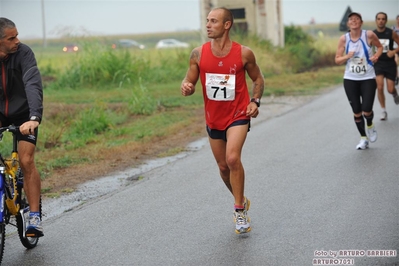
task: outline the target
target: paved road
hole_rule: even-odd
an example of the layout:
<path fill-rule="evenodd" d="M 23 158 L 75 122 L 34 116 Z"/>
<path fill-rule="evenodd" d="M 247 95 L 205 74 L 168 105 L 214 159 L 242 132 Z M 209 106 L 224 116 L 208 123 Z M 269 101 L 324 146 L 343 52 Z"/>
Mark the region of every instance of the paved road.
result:
<path fill-rule="evenodd" d="M 339 87 L 304 106 L 279 117 L 259 123 L 254 123 L 243 152 L 247 179 L 246 191 L 252 202 L 250 213 L 252 220 L 253 231 L 246 235 L 236 235 L 233 230 L 232 199 L 219 178 L 216 166 L 208 145 L 191 155 L 144 174 L 145 179 L 109 195 L 90 202 L 45 222 L 45 236 L 35 249 L 28 251 L 24 249 L 15 235 L 7 237 L 3 265 L 77 265 L 289 265 L 311 265 L 325 258 L 331 259 L 330 251 L 348 251 L 342 258 L 348 258 L 357 265 L 399 265 L 399 257 L 368 257 L 367 252 L 378 250 L 397 252 L 399 248 L 399 188 L 398 184 L 399 138 L 399 108 L 389 99 L 388 105 L 389 119 L 386 123 L 375 120 L 379 136 L 379 140 L 364 151 L 356 151 L 355 147 L 359 139 L 343 89 Z"/>

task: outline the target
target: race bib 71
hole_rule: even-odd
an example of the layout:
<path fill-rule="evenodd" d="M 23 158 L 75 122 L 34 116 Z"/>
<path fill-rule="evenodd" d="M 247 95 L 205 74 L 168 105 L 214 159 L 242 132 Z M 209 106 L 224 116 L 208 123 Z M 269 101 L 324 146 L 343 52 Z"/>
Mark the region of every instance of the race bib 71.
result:
<path fill-rule="evenodd" d="M 235 80 L 236 76 L 231 74 L 222 74 L 206 73 L 206 78 L 205 82 L 206 88 L 206 92 L 208 99 L 218 101 L 233 101 L 235 98 Z"/>

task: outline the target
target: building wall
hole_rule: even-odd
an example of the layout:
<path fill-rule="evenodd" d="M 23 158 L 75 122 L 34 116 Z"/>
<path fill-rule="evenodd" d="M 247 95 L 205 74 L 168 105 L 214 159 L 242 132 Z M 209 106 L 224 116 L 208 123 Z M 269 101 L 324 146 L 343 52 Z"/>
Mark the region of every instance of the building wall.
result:
<path fill-rule="evenodd" d="M 282 14 L 282 0 L 200 0 L 200 7 L 201 27 L 203 34 L 203 39 L 205 42 L 206 36 L 205 34 L 206 30 L 206 18 L 211 9 L 217 7 L 225 7 L 231 9 L 245 9 L 245 18 L 235 18 L 234 22 L 237 25 L 242 24 L 243 27 L 246 24 L 249 33 L 255 34 L 264 39 L 270 40 L 274 46 L 284 46 L 284 28 Z"/>

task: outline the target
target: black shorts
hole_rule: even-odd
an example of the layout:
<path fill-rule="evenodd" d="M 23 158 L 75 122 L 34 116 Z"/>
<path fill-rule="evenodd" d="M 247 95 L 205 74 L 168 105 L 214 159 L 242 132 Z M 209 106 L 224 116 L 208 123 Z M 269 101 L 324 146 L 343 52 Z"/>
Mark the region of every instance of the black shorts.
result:
<path fill-rule="evenodd" d="M 374 65 L 375 74 L 378 76 L 378 75 L 382 75 L 386 78 L 391 80 L 395 80 L 397 75 L 397 69 L 396 62 L 392 60 L 393 61 L 379 61 L 376 63 Z"/>
<path fill-rule="evenodd" d="M 19 126 L 28 121 L 29 121 L 29 117 L 14 119 L 11 121 L 3 116 L 4 115 L 0 115 L 0 119 L 2 126 L 3 127 L 8 126 L 12 124 L 16 126 Z M 38 128 L 36 128 L 33 135 L 25 135 L 21 134 L 18 130 L 17 136 L 17 140 L 20 141 L 26 141 L 35 145 L 36 145 L 37 141 L 38 133 Z"/>
<path fill-rule="evenodd" d="M 239 120 L 235 121 L 224 130 L 221 130 L 211 129 L 207 126 L 206 125 L 206 129 L 210 138 L 213 139 L 221 139 L 225 141 L 227 141 L 227 136 L 226 134 L 228 129 L 231 127 L 239 125 L 244 125 L 248 124 L 248 133 L 250 130 L 250 120 L 248 119 L 244 119 L 246 120 Z"/>

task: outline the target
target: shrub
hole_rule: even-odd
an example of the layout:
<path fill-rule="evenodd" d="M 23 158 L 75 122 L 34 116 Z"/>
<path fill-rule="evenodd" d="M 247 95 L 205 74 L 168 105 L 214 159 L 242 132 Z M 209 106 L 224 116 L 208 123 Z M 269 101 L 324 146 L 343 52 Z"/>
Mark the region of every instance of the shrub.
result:
<path fill-rule="evenodd" d="M 76 118 L 70 122 L 69 128 L 64 137 L 63 141 L 68 144 L 67 148 L 71 148 L 82 147 L 95 139 L 97 135 L 101 135 L 106 131 L 114 124 L 112 118 L 117 115 L 110 112 L 112 111 L 107 110 L 106 105 L 98 104 L 90 108 L 84 109 L 78 114 Z"/>
<path fill-rule="evenodd" d="M 285 27 L 285 39 L 286 47 L 281 50 L 279 54 L 283 57 L 287 65 L 287 68 L 290 69 L 294 73 L 303 72 L 307 70 L 312 69 L 319 60 L 321 53 L 313 46 L 314 39 L 309 35 L 302 30 L 303 29 L 292 25 Z"/>
<path fill-rule="evenodd" d="M 84 86 L 95 86 L 116 83 L 121 86 L 126 82 L 133 83 L 141 77 L 142 73 L 148 72 L 149 68 L 149 64 L 142 56 L 134 56 L 126 50 L 122 51 L 116 51 L 110 48 L 104 48 L 97 44 L 84 44 L 82 53 L 72 61 L 72 65 L 66 68 L 65 71 L 59 74 L 57 81 L 51 84 L 50 88 L 57 89 L 71 88 L 74 89 Z"/>
<path fill-rule="evenodd" d="M 310 44 L 314 41 L 312 37 L 308 34 L 303 31 L 302 28 L 297 26 L 292 25 L 290 26 L 285 26 L 284 33 L 285 31 L 285 45 L 289 46 L 294 45 L 301 43 L 304 44 Z"/>
<path fill-rule="evenodd" d="M 131 96 L 128 100 L 128 107 L 129 111 L 133 114 L 144 115 L 148 115 L 153 113 L 157 108 L 157 102 L 153 100 L 153 99 L 148 92 L 145 86 L 141 83 L 141 78 L 139 81 L 139 85 L 133 87 Z"/>

